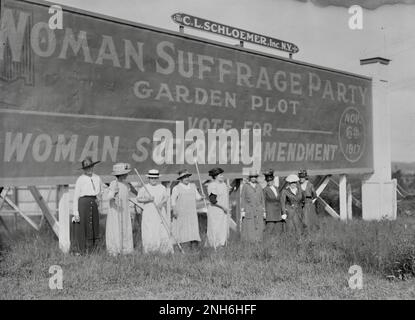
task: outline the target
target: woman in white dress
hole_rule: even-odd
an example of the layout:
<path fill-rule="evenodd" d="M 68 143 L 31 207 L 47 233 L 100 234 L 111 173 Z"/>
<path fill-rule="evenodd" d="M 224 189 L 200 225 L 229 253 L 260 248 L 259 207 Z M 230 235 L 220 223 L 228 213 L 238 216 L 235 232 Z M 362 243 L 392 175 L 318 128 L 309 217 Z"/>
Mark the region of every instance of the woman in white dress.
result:
<path fill-rule="evenodd" d="M 113 175 L 117 178 L 111 182 L 109 187 L 104 194 L 104 199 L 109 201 L 110 208 L 107 215 L 106 226 L 106 246 L 107 250 L 111 255 L 124 254 L 128 254 L 133 252 L 133 240 L 132 225 L 129 207 L 129 198 L 135 196 L 132 192 L 133 187 L 128 183 L 126 181 L 128 174 L 131 170 L 129 163 L 118 163 L 113 166 L 112 176 Z"/>
<path fill-rule="evenodd" d="M 202 198 L 197 189 L 194 183 L 190 183 L 189 177 L 192 175 L 186 170 L 179 171 L 179 177 L 176 179 L 181 182 L 175 186 L 172 191 L 171 204 L 172 204 L 173 214 L 172 230 L 175 240 L 182 244 L 187 243 L 193 247 L 197 246 L 197 243 L 201 241 L 199 231 L 199 226 L 196 203 L 197 200 L 201 200 Z"/>
<path fill-rule="evenodd" d="M 155 169 L 151 169 L 146 176 L 150 182 L 138 190 L 137 200 L 139 203 L 143 203 L 143 209 L 141 226 L 142 238 L 142 244 L 144 253 L 156 252 L 167 253 L 173 253 L 173 243 L 171 239 L 171 230 L 170 217 L 167 213 L 166 206 L 168 199 L 168 194 L 166 189 L 159 181 L 159 171 Z"/>
<path fill-rule="evenodd" d="M 209 171 L 209 176 L 211 176 L 213 180 L 208 186 L 208 192 L 210 204 L 207 214 L 208 219 L 207 228 L 207 245 L 215 248 L 226 245 L 229 234 L 228 214 L 229 214 L 229 193 L 228 187 L 224 181 L 223 170 L 220 168 L 215 168 Z"/>

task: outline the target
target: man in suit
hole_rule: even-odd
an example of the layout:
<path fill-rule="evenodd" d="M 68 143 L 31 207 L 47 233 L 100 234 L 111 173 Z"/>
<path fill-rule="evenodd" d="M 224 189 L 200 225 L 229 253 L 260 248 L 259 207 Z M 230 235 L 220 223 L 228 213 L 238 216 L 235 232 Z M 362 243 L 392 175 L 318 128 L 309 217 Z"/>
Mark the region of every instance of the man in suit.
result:
<path fill-rule="evenodd" d="M 284 231 L 284 227 L 285 221 L 281 216 L 281 210 L 280 197 L 277 186 L 275 186 L 275 179 L 273 170 L 266 171 L 264 174 L 267 185 L 263 190 L 265 202 L 266 218 L 266 223 L 265 230 L 266 234 L 271 235 L 275 235 Z"/>

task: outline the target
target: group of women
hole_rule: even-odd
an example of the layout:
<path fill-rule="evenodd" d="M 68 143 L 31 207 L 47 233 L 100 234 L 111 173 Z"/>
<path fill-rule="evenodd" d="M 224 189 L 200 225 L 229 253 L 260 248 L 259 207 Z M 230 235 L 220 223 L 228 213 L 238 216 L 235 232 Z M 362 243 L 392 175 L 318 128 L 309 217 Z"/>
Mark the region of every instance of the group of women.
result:
<path fill-rule="evenodd" d="M 76 180 L 74 195 L 71 240 L 72 252 L 78 255 L 93 251 L 100 240 L 98 201 L 109 201 L 109 210 L 107 214 L 105 237 L 107 251 L 112 255 L 127 254 L 134 252 L 132 222 L 130 211 L 130 202 L 142 214 L 141 225 L 142 246 L 144 253 L 154 252 L 169 253 L 174 252 L 174 245 L 178 245 L 180 249 L 184 246 L 191 248 L 197 247 L 201 241 L 197 209 L 197 201 L 204 200 L 207 208 L 207 235 L 205 245 L 215 248 L 225 246 L 228 240 L 231 218 L 229 200 L 230 187 L 225 183 L 224 171 L 220 168 L 211 169 L 208 175 L 212 178 L 207 187 L 207 196 L 200 194 L 195 184 L 190 182 L 191 173 L 184 169 L 178 173 L 177 182 L 170 195 L 166 187 L 161 184 L 159 171 L 155 169 L 149 170 L 146 176 L 148 180 L 137 190 L 126 180 L 131 170 L 129 163 L 118 163 L 114 165 L 112 175 L 116 178 L 106 187 L 99 176 L 93 173 L 93 168 L 99 161 L 94 162 L 90 157 L 81 162 L 84 173 Z M 301 171 L 299 175 L 289 175 L 286 180 L 289 185 L 279 193 L 277 179 L 271 170 L 264 174 L 267 185 L 264 189 L 258 184 L 258 173 L 250 173 L 247 182 L 241 186 L 241 238 L 247 241 L 262 241 L 264 233 L 273 234 L 286 231 L 300 233 L 316 225 L 316 217 L 313 200 L 317 197 L 313 186 L 308 180 L 306 171 Z M 169 200 L 172 210 L 167 210 Z"/>

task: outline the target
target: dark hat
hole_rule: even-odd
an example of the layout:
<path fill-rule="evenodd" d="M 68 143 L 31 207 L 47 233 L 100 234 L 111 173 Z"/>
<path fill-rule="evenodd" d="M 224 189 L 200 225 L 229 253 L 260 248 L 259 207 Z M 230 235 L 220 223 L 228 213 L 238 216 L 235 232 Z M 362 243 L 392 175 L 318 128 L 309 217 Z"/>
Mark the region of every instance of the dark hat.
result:
<path fill-rule="evenodd" d="M 180 180 L 186 177 L 190 177 L 192 174 L 190 173 L 185 169 L 178 172 L 179 178 L 178 176 L 177 180 Z"/>
<path fill-rule="evenodd" d="M 214 168 L 210 170 L 209 170 L 208 174 L 213 178 L 220 174 L 224 172 L 224 170 L 220 168 Z"/>
<path fill-rule="evenodd" d="M 275 177 L 272 175 L 265 175 L 265 180 L 266 182 L 273 181 L 274 181 Z"/>
<path fill-rule="evenodd" d="M 298 175 L 299 178 L 306 178 L 308 177 L 307 170 L 303 169 L 300 169 Z"/>
<path fill-rule="evenodd" d="M 94 162 L 91 157 L 87 157 L 81 162 L 82 168 L 79 169 L 86 169 L 92 167 L 97 164 L 101 162 L 102 161 L 96 161 Z"/>
<path fill-rule="evenodd" d="M 265 180 L 267 181 L 271 181 L 274 180 L 274 170 L 270 169 L 262 174 L 265 176 Z"/>

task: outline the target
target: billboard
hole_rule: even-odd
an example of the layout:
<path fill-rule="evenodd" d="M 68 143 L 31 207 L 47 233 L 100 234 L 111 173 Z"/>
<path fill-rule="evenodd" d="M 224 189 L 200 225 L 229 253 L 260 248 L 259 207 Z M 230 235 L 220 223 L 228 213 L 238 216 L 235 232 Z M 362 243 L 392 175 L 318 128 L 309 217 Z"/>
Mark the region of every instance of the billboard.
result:
<path fill-rule="evenodd" d="M 261 169 L 273 168 L 281 176 L 307 167 L 311 174 L 342 173 L 368 173 L 373 171 L 372 138 L 372 103 L 371 80 L 365 77 L 303 63 L 170 31 L 63 7 L 63 29 L 51 29 L 48 23 L 51 16 L 48 12 L 51 3 L 35 1 L 1 0 L 0 63 L 0 185 L 72 183 L 79 172 L 80 162 L 86 155 L 103 162 L 96 168 L 100 175 L 109 175 L 115 162 L 128 162 L 142 172 L 155 167 L 168 179 L 175 179 L 177 171 L 185 167 L 192 171 L 196 156 L 202 174 L 219 165 L 231 176 L 241 176 L 243 168 L 260 165 Z"/>

